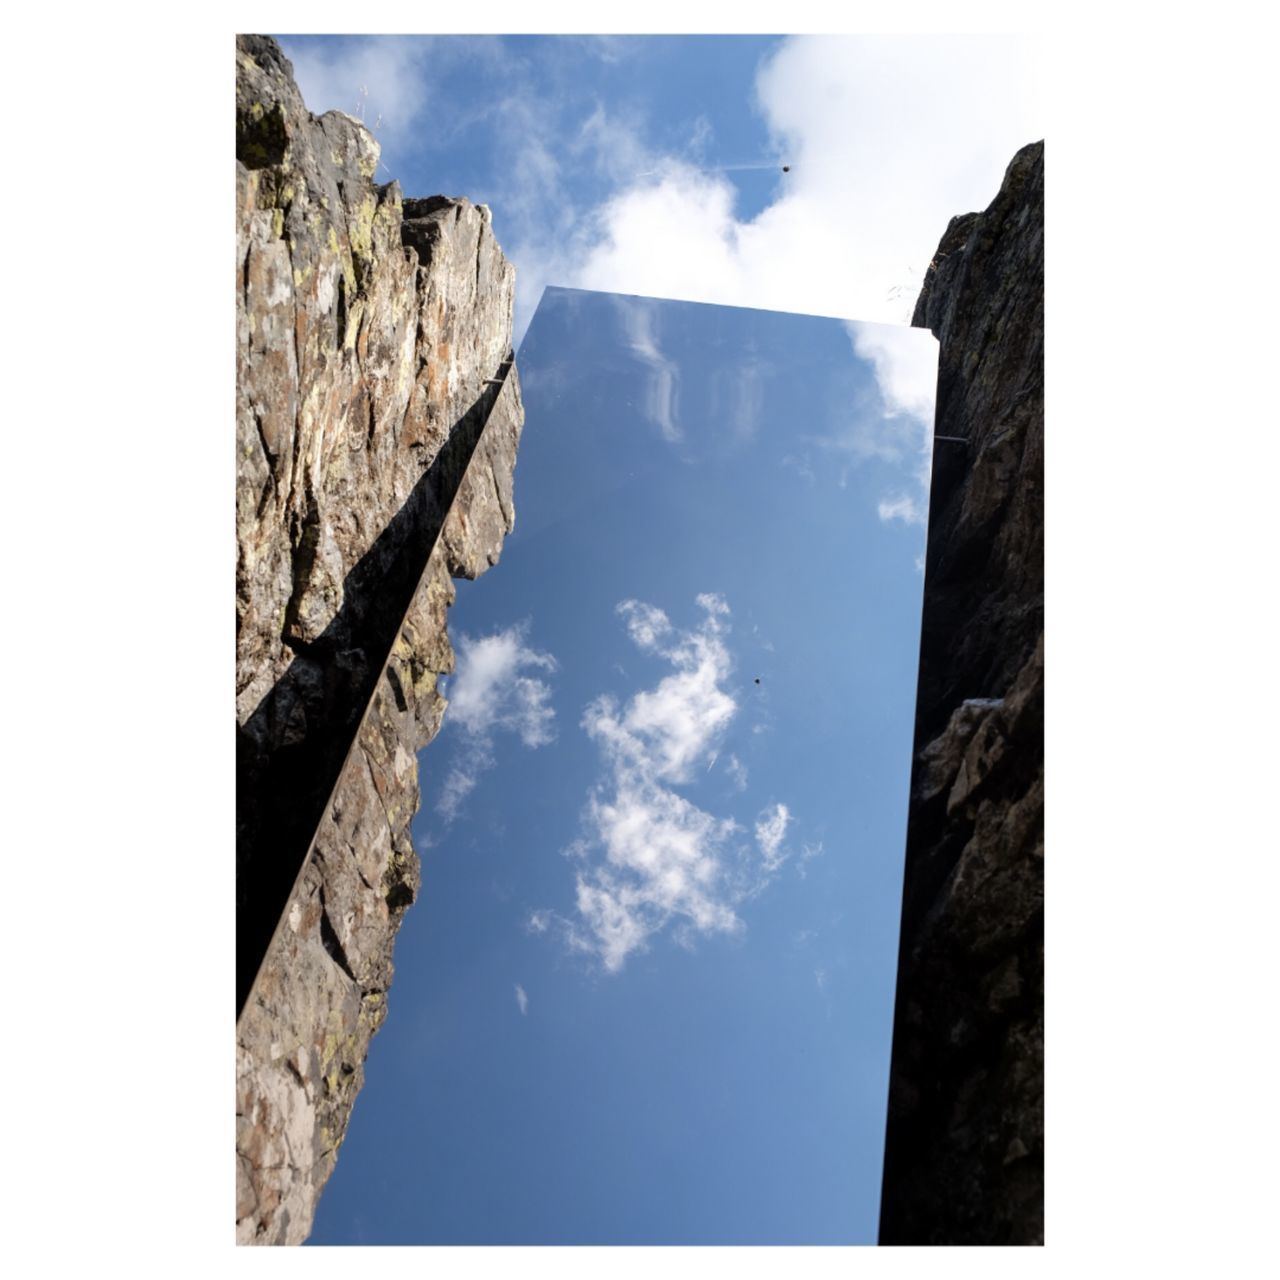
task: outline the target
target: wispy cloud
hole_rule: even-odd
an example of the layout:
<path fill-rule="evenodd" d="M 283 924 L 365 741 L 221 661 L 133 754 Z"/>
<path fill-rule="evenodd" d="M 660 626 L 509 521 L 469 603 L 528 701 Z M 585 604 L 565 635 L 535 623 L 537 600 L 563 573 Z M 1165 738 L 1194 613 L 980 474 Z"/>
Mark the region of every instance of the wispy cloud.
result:
<path fill-rule="evenodd" d="M 955 212 L 984 207 L 994 194 L 1005 166 L 1016 148 L 1036 136 L 1034 74 L 1026 46 L 1013 37 L 930 38 L 808 36 L 785 39 L 757 72 L 756 95 L 777 156 L 793 166 L 771 204 L 749 221 L 734 215 L 734 194 L 724 174 L 700 170 L 676 157 L 649 163 L 663 174 L 658 184 L 636 181 L 613 195 L 600 210 L 576 282 L 591 288 L 899 323 L 908 321 L 915 292 L 902 290 L 903 279 L 919 280 L 946 222 Z"/>
<path fill-rule="evenodd" d="M 528 1008 L 528 997 L 522 985 L 517 983 L 514 987 L 514 992 L 517 1005 L 522 1016 L 527 1016 Z"/>
<path fill-rule="evenodd" d="M 739 217 L 736 192 L 726 172 L 703 166 L 712 131 L 705 117 L 655 122 L 583 85 L 575 70 L 630 57 L 643 42 L 618 36 L 547 41 L 539 51 L 554 73 L 540 79 L 534 59 L 498 38 L 365 36 L 324 46 L 307 40 L 286 40 L 305 99 L 314 111 L 337 107 L 383 118 L 378 135 L 396 146 L 412 135 L 435 138 L 458 127 L 456 96 L 438 88 L 452 67 L 489 90 L 482 113 L 493 170 L 481 197 L 493 205 L 495 230 L 518 270 L 517 342 L 546 284 L 906 324 L 931 254 L 951 215 L 987 205 L 1014 150 L 1043 133 L 1038 111 L 1034 47 L 1021 36 L 976 36 L 797 36 L 779 41 L 757 69 L 753 102 L 770 134 L 759 160 L 779 164 L 777 188 L 767 206 L 751 217 Z"/>
<path fill-rule="evenodd" d="M 763 420 L 764 397 L 767 363 L 758 353 L 752 353 L 749 357 L 739 362 L 735 368 L 718 371 L 717 383 L 727 385 L 728 399 L 726 420 L 738 439 L 747 440 L 755 436 Z"/>
<path fill-rule="evenodd" d="M 746 788 L 749 774 L 747 768 L 736 755 L 731 753 L 725 765 L 725 771 L 736 790 L 743 792 Z"/>
<path fill-rule="evenodd" d="M 465 801 L 478 783 L 480 775 L 494 765 L 494 758 L 491 751 L 482 749 L 481 745 L 473 742 L 469 744 L 461 760 L 450 768 L 442 785 L 437 803 L 437 810 L 446 822 L 452 822 L 460 811 Z"/>
<path fill-rule="evenodd" d="M 644 384 L 644 411 L 649 420 L 657 426 L 664 439 L 670 442 L 678 441 L 683 434 L 676 420 L 678 407 L 679 371 L 677 365 L 660 350 L 655 330 L 658 319 L 658 304 L 651 299 L 616 296 L 613 301 L 620 314 L 624 334 L 631 353 L 649 369 L 649 375 Z"/>
<path fill-rule="evenodd" d="M 762 865 L 767 872 L 775 871 L 787 859 L 783 844 L 790 816 L 787 806 L 781 803 L 777 803 L 761 814 L 755 825 L 755 837 L 762 854 Z"/>
<path fill-rule="evenodd" d="M 896 494 L 880 501 L 877 509 L 880 520 L 887 522 L 898 519 L 910 524 L 925 524 L 927 516 L 927 508 L 922 507 L 919 498 L 906 494 Z"/>
<path fill-rule="evenodd" d="M 551 742 L 555 737 L 550 685 L 529 671 L 555 672 L 557 664 L 552 655 L 534 650 L 525 644 L 526 625 L 516 625 L 484 637 L 458 636 L 456 673 L 446 687 L 450 706 L 445 724 L 457 729 L 463 736 L 459 754 L 442 785 L 436 808 L 447 822 L 454 819 L 482 773 L 495 764 L 495 736 L 501 732 L 517 737 L 526 747 L 536 748 Z"/>
<path fill-rule="evenodd" d="M 802 843 L 800 854 L 795 865 L 797 873 L 802 879 L 807 877 L 807 865 L 810 861 L 824 853 L 824 844 L 820 841 L 812 843 Z"/>
<path fill-rule="evenodd" d="M 702 618 L 692 630 L 677 630 L 663 610 L 639 600 L 624 600 L 616 609 L 636 647 L 665 661 L 672 670 L 650 688 L 641 689 L 624 702 L 605 694 L 587 706 L 581 725 L 600 751 L 604 774 L 586 800 L 582 834 L 568 852 L 578 860 L 573 918 L 539 910 L 528 919 L 529 930 L 542 933 L 555 921 L 572 947 L 597 957 L 607 972 L 618 972 L 630 956 L 671 923 L 686 943 L 695 936 L 734 932 L 744 927 L 735 907 L 762 887 L 781 864 L 780 848 L 790 813 L 779 803 L 760 817 L 758 855 L 751 856 L 740 825 L 732 816 L 717 816 L 703 809 L 675 788 L 691 784 L 713 762 L 739 705 L 727 686 L 734 666 L 727 644 L 731 610 L 721 595 L 705 593 L 696 598 Z"/>
<path fill-rule="evenodd" d="M 296 82 L 309 109 L 320 114 L 335 108 L 362 119 L 382 142 L 398 148 L 408 139 L 416 121 L 430 109 L 432 77 L 424 73 L 428 60 L 444 51 L 449 42 L 436 39 L 389 36 L 354 37 L 337 44 L 287 42 Z"/>
<path fill-rule="evenodd" d="M 634 42 L 624 36 L 614 35 L 581 35 L 566 37 L 570 40 L 580 44 L 591 54 L 607 64 L 616 64 L 624 60 L 633 48 Z"/>
<path fill-rule="evenodd" d="M 653 650 L 672 633 L 672 626 L 664 610 L 635 600 L 626 600 L 617 605 L 617 613 L 623 618 L 632 641 L 642 650 Z"/>
<path fill-rule="evenodd" d="M 856 354 L 873 365 L 881 406 L 881 415 L 869 419 L 861 435 L 846 443 L 857 452 L 872 442 L 872 451 L 896 461 L 904 461 L 914 482 L 915 493 L 891 493 L 879 502 L 878 513 L 882 521 L 900 519 L 913 524 L 926 524 L 933 444 L 938 343 L 927 331 L 850 321 L 845 326 Z"/>

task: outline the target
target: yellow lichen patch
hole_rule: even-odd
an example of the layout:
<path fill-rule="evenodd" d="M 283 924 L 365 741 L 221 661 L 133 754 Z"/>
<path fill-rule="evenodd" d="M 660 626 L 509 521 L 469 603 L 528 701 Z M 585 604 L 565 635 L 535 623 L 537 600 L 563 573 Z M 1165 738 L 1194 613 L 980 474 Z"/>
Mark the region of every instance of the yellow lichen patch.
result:
<path fill-rule="evenodd" d="M 278 239 L 283 237 L 284 223 L 284 213 L 282 209 L 277 207 L 273 211 L 272 233 L 274 238 Z"/>
<path fill-rule="evenodd" d="M 354 349 L 364 311 L 364 302 L 358 299 L 349 309 L 343 343 L 344 349 Z"/>
<path fill-rule="evenodd" d="M 364 197 L 356 211 L 354 218 L 349 224 L 349 237 L 353 254 L 357 259 L 372 260 L 373 252 L 372 233 L 376 207 L 375 197 L 370 193 Z"/>
<path fill-rule="evenodd" d="M 392 201 L 388 200 L 377 206 L 375 218 L 375 225 L 381 233 L 380 241 L 383 245 L 399 243 L 399 230 L 402 220 L 402 207 L 398 201 Z"/>
<path fill-rule="evenodd" d="M 329 227 L 327 240 L 330 251 L 335 255 L 340 254 L 340 245 L 334 228 L 331 224 Z"/>

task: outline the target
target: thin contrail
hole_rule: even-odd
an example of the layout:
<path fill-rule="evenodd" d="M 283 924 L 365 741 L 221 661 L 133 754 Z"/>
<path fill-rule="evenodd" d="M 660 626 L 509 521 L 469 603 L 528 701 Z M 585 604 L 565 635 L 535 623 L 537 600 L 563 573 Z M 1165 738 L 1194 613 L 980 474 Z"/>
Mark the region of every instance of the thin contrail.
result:
<path fill-rule="evenodd" d="M 788 172 L 792 165 L 773 162 L 733 164 L 709 167 L 699 167 L 693 166 L 698 172 L 709 173 L 743 171 L 779 171 Z M 649 176 L 659 176 L 663 171 L 652 170 L 643 172 L 635 176 L 642 178 Z"/>

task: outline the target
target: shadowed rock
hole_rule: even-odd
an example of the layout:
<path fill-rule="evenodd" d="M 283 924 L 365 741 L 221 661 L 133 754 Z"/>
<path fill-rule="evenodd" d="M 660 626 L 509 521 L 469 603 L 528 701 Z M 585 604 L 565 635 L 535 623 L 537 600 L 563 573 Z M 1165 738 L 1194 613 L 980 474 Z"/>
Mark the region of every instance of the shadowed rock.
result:
<path fill-rule="evenodd" d="M 918 696 L 880 1232 L 883 1244 L 1042 1244 L 1043 1240 L 1043 144 L 1037 142 L 1016 154 L 989 209 L 952 219 L 927 275 L 912 323 L 931 329 L 940 340 L 936 433 L 968 441 L 935 447 Z"/>

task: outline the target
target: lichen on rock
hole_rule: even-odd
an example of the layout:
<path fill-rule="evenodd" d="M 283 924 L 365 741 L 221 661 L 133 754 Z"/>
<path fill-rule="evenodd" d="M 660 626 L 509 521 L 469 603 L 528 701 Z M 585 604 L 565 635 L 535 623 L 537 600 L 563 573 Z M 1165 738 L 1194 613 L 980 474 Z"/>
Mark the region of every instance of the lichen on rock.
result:
<path fill-rule="evenodd" d="M 379 145 L 362 123 L 340 112 L 310 115 L 277 43 L 264 36 L 237 38 L 237 636 L 236 640 L 238 977 L 243 1003 L 237 1026 L 237 1241 L 299 1244 L 309 1232 L 317 1197 L 334 1165 L 360 1087 L 370 1038 L 386 1017 L 395 931 L 419 889 L 420 869 L 408 827 L 419 802 L 416 752 L 438 732 L 445 706 L 436 678 L 454 666 L 445 624 L 455 576 L 473 577 L 497 561 L 504 536 L 513 527 L 512 475 L 523 415 L 516 369 L 493 385 L 511 350 L 514 271 L 495 241 L 487 211 L 461 199 L 404 200 L 396 183 L 376 184 Z M 268 944 L 239 945 L 269 918 Z M 290 859 L 311 844 L 302 877 Z"/>

